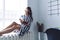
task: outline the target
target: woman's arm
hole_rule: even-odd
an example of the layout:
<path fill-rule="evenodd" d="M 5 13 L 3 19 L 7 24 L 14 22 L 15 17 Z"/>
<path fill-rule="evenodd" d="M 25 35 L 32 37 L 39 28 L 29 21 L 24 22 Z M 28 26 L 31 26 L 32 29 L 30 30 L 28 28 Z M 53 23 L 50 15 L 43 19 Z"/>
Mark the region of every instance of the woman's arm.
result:
<path fill-rule="evenodd" d="M 29 23 L 23 20 L 19 19 L 21 23 L 27 25 Z"/>

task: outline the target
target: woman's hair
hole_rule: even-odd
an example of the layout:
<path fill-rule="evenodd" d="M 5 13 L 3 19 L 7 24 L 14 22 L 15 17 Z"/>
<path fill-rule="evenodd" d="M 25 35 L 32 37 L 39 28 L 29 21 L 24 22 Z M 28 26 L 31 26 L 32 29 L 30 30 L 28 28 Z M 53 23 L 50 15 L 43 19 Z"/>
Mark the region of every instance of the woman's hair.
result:
<path fill-rule="evenodd" d="M 27 7 L 27 10 L 30 12 L 28 12 L 33 22 L 32 12 L 31 7 Z"/>

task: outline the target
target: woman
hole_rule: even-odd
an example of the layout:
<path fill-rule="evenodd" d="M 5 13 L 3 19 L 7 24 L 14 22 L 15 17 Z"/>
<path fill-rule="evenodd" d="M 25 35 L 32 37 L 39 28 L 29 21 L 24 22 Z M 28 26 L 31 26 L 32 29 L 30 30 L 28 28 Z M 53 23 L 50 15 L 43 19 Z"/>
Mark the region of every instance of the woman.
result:
<path fill-rule="evenodd" d="M 24 33 L 28 31 L 30 29 L 30 25 L 33 20 L 32 13 L 32 11 L 30 7 L 27 7 L 25 11 L 25 15 L 22 15 L 20 19 L 19 19 L 21 23 L 22 24 L 19 24 L 15 22 L 14 22 L 6 28 L 4 30 L 0 31 L 0 36 L 3 34 L 12 32 L 12 31 L 16 30 L 16 29 L 20 31 L 19 35 L 24 35 Z"/>

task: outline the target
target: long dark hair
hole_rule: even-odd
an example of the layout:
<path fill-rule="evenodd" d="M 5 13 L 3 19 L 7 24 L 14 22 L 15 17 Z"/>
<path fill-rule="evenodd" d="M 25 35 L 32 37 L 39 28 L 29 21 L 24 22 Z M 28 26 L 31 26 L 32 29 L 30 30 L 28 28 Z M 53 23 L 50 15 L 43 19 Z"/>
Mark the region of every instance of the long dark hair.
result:
<path fill-rule="evenodd" d="M 27 7 L 27 8 L 29 12 L 28 12 L 33 22 L 32 12 L 31 7 Z"/>

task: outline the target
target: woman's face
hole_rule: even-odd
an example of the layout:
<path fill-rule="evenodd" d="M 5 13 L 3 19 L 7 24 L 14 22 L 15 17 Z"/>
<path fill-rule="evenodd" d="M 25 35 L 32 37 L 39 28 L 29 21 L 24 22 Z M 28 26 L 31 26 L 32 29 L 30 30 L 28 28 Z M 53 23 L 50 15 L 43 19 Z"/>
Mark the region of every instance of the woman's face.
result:
<path fill-rule="evenodd" d="M 29 10 L 27 9 L 25 9 L 25 14 L 28 15 L 29 15 Z"/>

